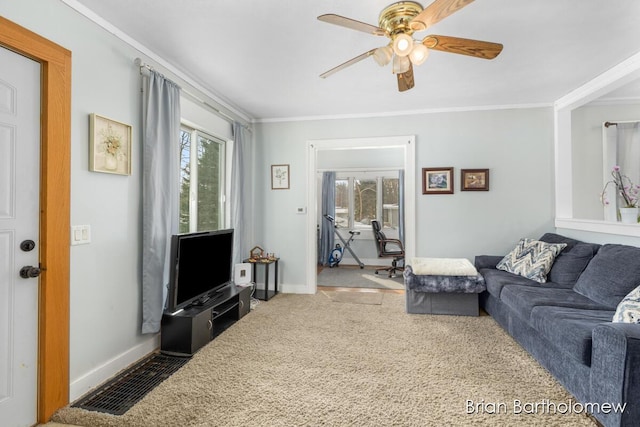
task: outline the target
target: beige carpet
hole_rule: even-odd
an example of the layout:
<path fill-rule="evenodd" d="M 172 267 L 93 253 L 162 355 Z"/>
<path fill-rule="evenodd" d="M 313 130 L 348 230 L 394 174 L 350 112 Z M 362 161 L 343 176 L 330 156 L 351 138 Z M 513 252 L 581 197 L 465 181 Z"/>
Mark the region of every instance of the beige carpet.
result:
<path fill-rule="evenodd" d="M 88 427 L 123 426 L 421 426 L 593 426 L 591 419 L 581 414 L 513 414 L 513 402 L 535 403 L 547 400 L 557 403 L 570 403 L 571 396 L 489 317 L 409 315 L 404 312 L 404 295 L 385 293 L 381 305 L 336 303 L 320 293 L 314 295 L 281 294 L 264 303 L 196 354 L 192 360 L 121 417 L 65 407 L 54 416 L 54 420 Z M 507 409 L 499 414 L 467 414 L 467 399 L 477 403 L 504 402 Z"/>
<path fill-rule="evenodd" d="M 381 305 L 383 300 L 384 294 L 380 292 L 357 292 L 338 290 L 340 291 L 322 291 L 322 293 L 328 297 L 331 301 L 341 303 L 360 304 Z"/>

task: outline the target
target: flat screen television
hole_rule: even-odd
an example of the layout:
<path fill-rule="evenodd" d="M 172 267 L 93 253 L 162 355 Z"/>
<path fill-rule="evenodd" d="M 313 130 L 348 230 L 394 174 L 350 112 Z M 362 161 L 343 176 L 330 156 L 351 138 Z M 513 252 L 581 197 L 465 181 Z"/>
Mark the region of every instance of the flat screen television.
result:
<path fill-rule="evenodd" d="M 166 308 L 167 312 L 174 312 L 192 305 L 200 305 L 215 297 L 215 293 L 223 288 L 232 281 L 233 228 L 214 231 L 190 233 L 173 235 L 171 239 L 170 277 Z"/>

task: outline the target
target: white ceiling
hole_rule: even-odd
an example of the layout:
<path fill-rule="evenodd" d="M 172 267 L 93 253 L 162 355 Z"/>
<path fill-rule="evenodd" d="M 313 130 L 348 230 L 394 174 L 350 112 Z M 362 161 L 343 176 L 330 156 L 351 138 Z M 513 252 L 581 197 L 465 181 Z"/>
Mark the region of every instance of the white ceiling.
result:
<path fill-rule="evenodd" d="M 416 38 L 436 34 L 498 42 L 504 45 L 504 51 L 493 61 L 434 51 L 423 65 L 414 68 L 416 87 L 400 94 L 390 65 L 383 68 L 368 58 L 326 79 L 318 78 L 319 74 L 355 56 L 386 43 L 387 39 L 321 22 L 316 19 L 320 14 L 333 13 L 377 25 L 379 12 L 393 1 L 384 0 L 62 0 L 68 4 L 87 8 L 174 66 L 191 79 L 217 95 L 253 119 L 262 120 L 325 116 L 390 114 L 457 108 L 550 104 L 567 93 L 640 51 L 640 0 L 477 0 L 425 31 L 416 34 Z"/>

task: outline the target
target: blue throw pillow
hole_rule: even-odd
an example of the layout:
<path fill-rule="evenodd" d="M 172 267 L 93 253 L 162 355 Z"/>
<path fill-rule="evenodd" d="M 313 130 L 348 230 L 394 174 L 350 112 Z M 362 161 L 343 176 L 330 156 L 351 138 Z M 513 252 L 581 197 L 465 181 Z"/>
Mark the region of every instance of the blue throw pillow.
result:
<path fill-rule="evenodd" d="M 607 244 L 602 246 L 578 279 L 573 289 L 580 294 L 611 309 L 616 309 L 621 300 L 634 289 L 640 286 L 640 248 L 631 246 L 615 244 Z"/>
<path fill-rule="evenodd" d="M 545 283 L 547 274 L 551 268 L 557 255 L 567 246 L 565 243 L 557 244 L 553 244 L 531 239 L 523 238 L 513 250 L 500 261 L 496 267 L 498 270 L 502 270 L 525 277 L 540 283 Z"/>
<path fill-rule="evenodd" d="M 587 243 L 556 234 L 552 233 L 545 233 L 539 240 L 549 243 L 566 243 L 567 245 L 556 258 L 547 276 L 547 280 L 563 286 L 574 286 L 581 274 L 600 248 L 600 244 Z"/>

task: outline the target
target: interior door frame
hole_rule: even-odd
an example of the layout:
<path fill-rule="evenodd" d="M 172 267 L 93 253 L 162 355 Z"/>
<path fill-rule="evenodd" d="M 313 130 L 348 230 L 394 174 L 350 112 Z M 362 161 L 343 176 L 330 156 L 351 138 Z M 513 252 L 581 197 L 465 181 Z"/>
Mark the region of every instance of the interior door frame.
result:
<path fill-rule="evenodd" d="M 305 263 L 306 267 L 306 293 L 315 294 L 317 290 L 317 226 L 319 219 L 317 199 L 318 195 L 317 175 L 318 171 L 317 162 L 318 152 L 328 150 L 339 152 L 345 150 L 398 148 L 403 150 L 403 159 L 405 175 L 405 199 L 404 203 L 405 223 L 405 239 L 404 246 L 407 259 L 415 256 L 416 246 L 415 230 L 416 224 L 416 177 L 415 154 L 416 150 L 415 135 L 400 136 L 370 137 L 318 140 L 307 140 L 307 205 L 308 211 L 306 229 L 306 236 L 307 246 Z"/>
<path fill-rule="evenodd" d="M 69 311 L 70 245 L 69 241 L 70 219 L 71 94 L 71 52 L 60 46 L 0 16 L 0 45 L 40 63 L 42 67 L 41 94 L 40 227 L 40 241 L 39 262 L 43 271 L 39 283 L 38 326 L 38 393 L 37 418 L 40 423 L 46 423 L 56 410 L 69 403 Z"/>

